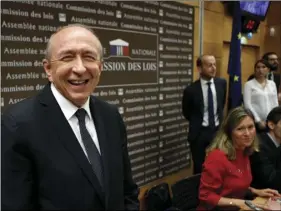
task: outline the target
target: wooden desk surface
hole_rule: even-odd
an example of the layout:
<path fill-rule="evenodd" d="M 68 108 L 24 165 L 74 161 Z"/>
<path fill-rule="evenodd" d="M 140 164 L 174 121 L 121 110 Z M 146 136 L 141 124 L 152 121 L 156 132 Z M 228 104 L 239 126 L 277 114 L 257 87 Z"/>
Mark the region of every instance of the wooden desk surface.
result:
<path fill-rule="evenodd" d="M 256 197 L 253 201 L 254 203 L 264 205 L 267 203 L 268 199 L 269 198 Z M 251 210 L 253 209 L 249 208 L 246 204 L 245 206 L 240 209 L 243 210 Z"/>

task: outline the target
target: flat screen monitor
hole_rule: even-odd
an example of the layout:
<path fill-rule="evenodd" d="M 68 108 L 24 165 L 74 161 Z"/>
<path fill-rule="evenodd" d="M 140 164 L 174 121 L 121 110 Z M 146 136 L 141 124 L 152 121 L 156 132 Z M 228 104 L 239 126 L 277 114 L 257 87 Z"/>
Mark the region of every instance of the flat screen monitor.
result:
<path fill-rule="evenodd" d="M 262 21 L 265 19 L 270 3 L 270 1 L 240 1 L 240 6 L 242 13 L 242 15 L 250 15 L 255 17 Z"/>

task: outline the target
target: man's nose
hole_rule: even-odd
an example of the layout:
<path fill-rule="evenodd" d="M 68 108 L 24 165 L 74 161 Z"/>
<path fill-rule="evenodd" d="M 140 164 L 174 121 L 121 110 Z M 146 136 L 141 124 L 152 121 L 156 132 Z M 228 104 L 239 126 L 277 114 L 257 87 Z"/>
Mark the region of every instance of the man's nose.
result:
<path fill-rule="evenodd" d="M 80 56 L 76 56 L 78 57 L 74 60 L 73 69 L 73 71 L 77 73 L 81 73 L 80 74 L 86 71 L 86 68 L 83 62 L 83 60 Z"/>

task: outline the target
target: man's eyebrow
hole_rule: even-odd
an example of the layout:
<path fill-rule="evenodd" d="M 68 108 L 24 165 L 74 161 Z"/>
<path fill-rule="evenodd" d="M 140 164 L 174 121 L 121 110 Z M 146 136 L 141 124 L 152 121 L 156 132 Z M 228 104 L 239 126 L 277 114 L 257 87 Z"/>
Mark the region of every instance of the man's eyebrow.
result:
<path fill-rule="evenodd" d="M 66 49 L 61 51 L 57 54 L 59 55 L 68 54 L 76 54 L 78 52 L 78 53 L 87 54 L 95 54 L 96 56 L 97 52 L 93 50 L 84 50 L 86 51 L 82 50 L 79 51 L 68 49 Z"/>
<path fill-rule="evenodd" d="M 95 54 L 96 56 L 97 52 L 93 50 L 91 50 L 93 51 L 89 50 L 82 51 L 83 54 Z"/>
<path fill-rule="evenodd" d="M 70 49 L 66 49 L 61 51 L 57 54 L 59 55 L 68 54 L 68 53 L 73 54 L 75 53 L 75 51 Z"/>

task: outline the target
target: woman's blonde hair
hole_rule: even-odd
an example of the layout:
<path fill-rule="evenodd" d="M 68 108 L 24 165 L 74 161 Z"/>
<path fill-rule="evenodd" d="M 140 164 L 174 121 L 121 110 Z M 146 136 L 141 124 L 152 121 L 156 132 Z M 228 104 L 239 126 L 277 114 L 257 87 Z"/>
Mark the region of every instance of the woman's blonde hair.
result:
<path fill-rule="evenodd" d="M 250 117 L 254 122 L 254 117 L 251 112 L 251 111 L 243 107 L 238 107 L 232 110 L 231 110 L 225 119 L 215 137 L 210 145 L 207 149 L 206 151 L 206 155 L 207 155 L 212 151 L 216 149 L 223 150 L 221 151 L 225 152 L 229 160 L 235 160 L 236 158 L 236 151 L 233 142 L 232 137 L 232 133 L 235 128 L 236 128 L 245 117 Z M 258 139 L 256 135 L 253 142 L 249 148 L 248 146 L 245 150 L 245 154 L 250 155 L 255 151 L 259 151 L 258 148 Z"/>

